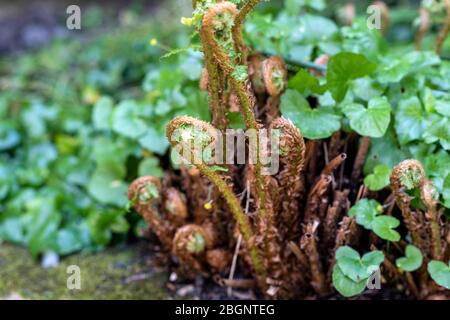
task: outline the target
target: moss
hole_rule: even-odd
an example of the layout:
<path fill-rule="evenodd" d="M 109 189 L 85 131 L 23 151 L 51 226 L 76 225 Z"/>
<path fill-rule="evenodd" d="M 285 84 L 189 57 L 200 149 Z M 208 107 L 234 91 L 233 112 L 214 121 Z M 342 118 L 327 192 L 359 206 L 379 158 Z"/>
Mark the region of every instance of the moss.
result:
<path fill-rule="evenodd" d="M 49 269 L 42 268 L 29 254 L 25 249 L 7 244 L 0 244 L 0 298 L 11 296 L 19 296 L 25 299 L 162 299 L 167 298 L 168 294 L 164 288 L 164 284 L 167 279 L 167 274 L 156 269 L 149 262 L 148 257 L 144 257 L 137 246 L 109 250 L 96 254 L 78 254 L 63 259 L 58 267 Z M 69 265 L 76 265 L 80 267 L 81 273 L 81 290 L 67 290 L 67 279 L 70 275 L 66 272 Z"/>

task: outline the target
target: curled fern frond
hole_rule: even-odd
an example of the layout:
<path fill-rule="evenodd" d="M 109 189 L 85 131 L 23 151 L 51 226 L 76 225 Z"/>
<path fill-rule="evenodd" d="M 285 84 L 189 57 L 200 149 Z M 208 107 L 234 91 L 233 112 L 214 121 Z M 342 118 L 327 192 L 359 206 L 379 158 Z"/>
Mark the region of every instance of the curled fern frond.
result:
<path fill-rule="evenodd" d="M 130 185 L 128 192 L 128 197 L 133 207 L 146 221 L 166 249 L 170 249 L 172 245 L 173 230 L 170 224 L 162 218 L 160 214 L 161 194 L 161 184 L 158 178 L 150 176 L 145 176 L 137 179 Z"/>
<path fill-rule="evenodd" d="M 396 202 L 402 213 L 405 224 L 411 234 L 413 244 L 420 248 L 422 251 L 426 252 L 427 246 L 420 231 L 421 227 L 421 217 L 416 214 L 414 216 L 410 208 L 411 197 L 406 193 L 416 188 L 420 189 L 425 181 L 425 173 L 422 164 L 416 160 L 405 160 L 397 165 L 393 170 L 390 179 L 390 183 Z"/>
<path fill-rule="evenodd" d="M 172 253 L 180 259 L 180 264 L 183 268 L 187 267 L 189 269 L 196 271 L 202 271 L 202 265 L 201 261 L 205 254 L 207 248 L 211 248 L 211 242 L 206 233 L 202 227 L 194 224 L 190 224 L 184 226 L 177 230 L 173 239 Z"/>
<path fill-rule="evenodd" d="M 303 175 L 305 156 L 305 144 L 304 139 L 300 131 L 289 119 L 283 118 L 278 118 L 271 122 L 270 131 L 276 130 L 280 130 L 279 151 L 280 171 L 276 177 L 281 190 L 277 190 L 276 192 L 283 195 L 283 200 L 281 203 L 281 218 L 286 228 L 295 228 L 297 224 L 297 217 L 299 206 L 299 201 L 304 195 L 305 189 Z"/>
<path fill-rule="evenodd" d="M 266 86 L 264 82 L 263 74 L 262 69 L 262 64 L 264 60 L 264 58 L 261 54 L 257 53 L 251 55 L 248 59 L 248 71 L 250 80 L 252 84 L 252 87 L 256 94 L 264 94 L 266 91 Z"/>
<path fill-rule="evenodd" d="M 206 261 L 210 267 L 214 270 L 218 272 L 224 272 L 228 270 L 231 264 L 232 256 L 228 250 L 218 248 L 220 249 L 216 249 L 208 250 L 206 253 Z"/>
<path fill-rule="evenodd" d="M 175 225 L 178 226 L 183 225 L 188 217 L 188 213 L 185 195 L 175 188 L 171 187 L 163 192 L 163 207 L 168 219 Z"/>
<path fill-rule="evenodd" d="M 263 61 L 262 66 L 262 72 L 265 86 L 269 95 L 274 96 L 279 96 L 284 90 L 286 86 L 287 82 L 287 71 L 286 66 L 284 61 L 281 57 L 273 56 Z"/>

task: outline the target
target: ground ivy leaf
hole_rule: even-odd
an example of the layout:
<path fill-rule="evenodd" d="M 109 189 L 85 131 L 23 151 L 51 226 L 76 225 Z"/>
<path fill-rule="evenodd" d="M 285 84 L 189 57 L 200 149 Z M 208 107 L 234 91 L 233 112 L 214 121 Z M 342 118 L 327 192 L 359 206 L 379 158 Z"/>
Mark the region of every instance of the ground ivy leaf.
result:
<path fill-rule="evenodd" d="M 342 52 L 330 58 L 328 65 L 327 76 L 327 86 L 336 101 L 339 102 L 343 100 L 349 87 L 351 81 L 369 75 L 376 69 L 376 65 L 369 61 L 364 55 L 347 52 Z"/>
<path fill-rule="evenodd" d="M 379 251 L 374 251 L 367 253 L 361 258 L 358 252 L 348 246 L 341 246 L 336 252 L 336 263 L 339 267 L 343 274 L 348 277 L 352 280 L 358 282 L 362 280 L 367 280 L 372 274 L 375 271 L 379 268 L 379 264 L 384 260 L 384 255 Z"/>
<path fill-rule="evenodd" d="M 376 165 L 384 164 L 392 168 L 393 167 L 403 160 L 408 159 L 406 158 L 410 155 L 403 150 L 399 148 L 395 133 L 390 127 L 385 135 L 381 138 L 375 138 L 371 139 L 371 143 L 369 153 L 366 159 L 364 167 L 364 172 L 366 175 L 372 173 Z"/>
<path fill-rule="evenodd" d="M 397 83 L 407 76 L 411 74 L 416 73 L 432 66 L 440 63 L 440 57 L 433 52 L 428 52 L 424 51 L 422 52 L 414 51 L 410 53 L 398 58 L 389 56 L 385 58 L 383 62 L 381 67 L 379 68 L 377 77 L 380 82 L 385 83 Z"/>
<path fill-rule="evenodd" d="M 340 129 L 340 116 L 334 113 L 331 108 L 318 108 L 312 109 L 309 105 L 308 101 L 297 91 L 290 89 L 283 94 L 281 100 L 281 104 L 280 108 L 283 115 L 291 120 L 301 131 L 304 136 L 309 139 L 321 139 L 329 137 L 336 131 Z"/>
<path fill-rule="evenodd" d="M 110 166 L 100 166 L 95 170 L 87 187 L 89 192 L 95 199 L 101 203 L 115 205 L 123 207 L 127 202 L 127 184 L 123 180 L 123 174 L 121 169 Z"/>
<path fill-rule="evenodd" d="M 450 122 L 447 118 L 443 117 L 442 119 L 434 121 L 430 125 L 425 131 L 423 137 L 426 143 L 432 143 L 439 142 L 445 150 L 450 150 Z"/>
<path fill-rule="evenodd" d="M 448 100 L 437 100 L 436 103 L 435 107 L 436 111 L 444 116 L 449 117 L 450 117 L 450 101 Z"/>
<path fill-rule="evenodd" d="M 383 215 L 383 216 L 376 216 L 372 222 L 372 228 L 375 233 L 381 238 L 385 240 L 395 242 L 399 241 L 401 237 L 399 233 L 392 229 L 400 226 L 400 221 L 392 216 L 388 216 Z"/>
<path fill-rule="evenodd" d="M 377 97 L 370 100 L 366 109 L 362 104 L 353 103 L 345 105 L 344 104 L 343 111 L 350 121 L 351 128 L 361 135 L 377 138 L 382 137 L 385 133 L 389 125 L 391 116 L 391 107 L 388 101 L 385 97 Z"/>
<path fill-rule="evenodd" d="M 390 176 L 392 171 L 390 167 L 386 165 L 382 164 L 380 165 L 375 166 L 374 171 L 373 173 L 367 176 L 364 180 L 364 184 L 372 191 L 377 191 L 381 190 L 390 184 Z"/>
<path fill-rule="evenodd" d="M 395 115 L 395 129 L 397 133 L 400 144 L 407 144 L 408 142 L 416 140 L 421 138 L 426 125 L 424 110 L 422 108 L 421 103 L 417 97 L 410 97 L 400 101 L 397 109 Z"/>
<path fill-rule="evenodd" d="M 312 93 L 322 95 L 326 90 L 326 86 L 320 85 L 319 80 L 304 69 L 300 69 L 295 76 L 290 79 L 288 83 L 288 88 L 296 90 L 302 94 L 308 94 Z"/>
<path fill-rule="evenodd" d="M 363 292 L 366 287 L 367 283 L 367 279 L 362 280 L 358 282 L 354 281 L 345 275 L 336 263 L 333 268 L 332 278 L 333 284 L 336 289 L 339 293 L 345 297 L 351 297 L 359 294 Z"/>
<path fill-rule="evenodd" d="M 144 134 L 147 130 L 147 126 L 144 120 L 140 119 L 138 115 L 139 107 L 136 102 L 132 101 L 122 101 L 116 108 L 113 113 L 112 122 L 113 130 L 118 133 L 130 138 L 136 138 Z"/>
<path fill-rule="evenodd" d="M 418 248 L 413 245 L 408 245 L 405 250 L 405 257 L 403 257 L 396 259 L 396 266 L 400 269 L 405 271 L 410 272 L 414 271 L 421 267 L 421 266 L 423 262 L 423 256 L 421 252 Z"/>
<path fill-rule="evenodd" d="M 356 222 L 364 227 L 369 230 L 372 230 L 372 223 L 376 216 L 380 214 L 383 210 L 381 205 L 376 200 L 364 198 L 356 203 L 349 211 L 348 214 L 351 217 L 356 216 Z"/>
<path fill-rule="evenodd" d="M 139 144 L 144 148 L 150 150 L 150 151 L 160 155 L 164 155 L 169 147 L 169 143 L 164 133 L 164 132 L 159 131 L 154 127 L 149 127 L 142 136 L 138 139 Z"/>
<path fill-rule="evenodd" d="M 354 80 L 352 84 L 352 92 L 359 98 L 368 101 L 375 97 L 381 96 L 383 94 L 384 90 L 383 86 L 381 85 L 373 79 L 369 77 L 365 77 L 358 79 Z"/>
<path fill-rule="evenodd" d="M 428 272 L 433 280 L 439 285 L 445 288 L 450 290 L 450 261 L 448 265 L 441 261 L 433 260 L 428 263 Z"/>
<path fill-rule="evenodd" d="M 94 128 L 101 130 L 111 129 L 111 117 L 113 110 L 113 100 L 109 97 L 106 96 L 99 99 L 96 103 L 93 109 L 92 116 L 92 120 Z"/>
<path fill-rule="evenodd" d="M 141 176 L 148 176 L 148 175 L 156 177 L 162 177 L 164 173 L 159 164 L 159 160 L 157 158 L 153 157 L 149 157 L 142 160 L 139 165 L 138 170 L 138 175 Z"/>

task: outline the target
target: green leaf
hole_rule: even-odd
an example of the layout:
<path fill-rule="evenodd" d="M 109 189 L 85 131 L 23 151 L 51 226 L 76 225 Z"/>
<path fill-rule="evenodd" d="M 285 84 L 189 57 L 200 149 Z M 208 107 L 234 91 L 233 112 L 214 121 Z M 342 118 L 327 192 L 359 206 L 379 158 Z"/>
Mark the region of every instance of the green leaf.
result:
<path fill-rule="evenodd" d="M 149 127 L 142 136 L 138 139 L 139 144 L 144 148 L 153 152 L 160 155 L 164 155 L 169 147 L 169 143 L 164 133 L 159 131 L 153 127 Z"/>
<path fill-rule="evenodd" d="M 367 108 L 360 104 L 354 103 L 348 104 L 343 107 L 343 111 L 350 121 L 351 128 L 361 135 L 377 138 L 382 137 L 385 133 L 389 125 L 391 116 L 391 106 L 385 97 L 377 97 L 370 100 Z"/>
<path fill-rule="evenodd" d="M 399 241 L 401 237 L 399 233 L 392 229 L 400 226 L 400 221 L 394 217 L 390 216 L 376 216 L 372 222 L 372 228 L 375 233 L 382 239 L 390 241 L 395 242 Z"/>
<path fill-rule="evenodd" d="M 351 81 L 371 74 L 376 69 L 376 65 L 366 59 L 364 55 L 347 52 L 343 52 L 331 57 L 331 58 L 328 64 L 327 77 L 327 87 L 332 93 L 334 99 L 338 102 L 343 100 L 351 83 Z"/>
<path fill-rule="evenodd" d="M 428 272 L 433 280 L 439 285 L 449 290 L 450 290 L 450 261 L 448 266 L 443 262 L 441 261 L 433 260 L 428 263 Z"/>
<path fill-rule="evenodd" d="M 340 129 L 340 116 L 336 115 L 330 108 L 320 108 L 312 109 L 309 105 L 308 101 L 297 91 L 290 89 L 283 94 L 281 100 L 281 104 L 280 108 L 283 115 L 291 120 L 301 131 L 304 136 L 309 139 L 321 139 L 329 137 L 336 131 Z"/>
<path fill-rule="evenodd" d="M 420 52 L 418 51 L 414 51 L 403 56 L 397 58 L 390 56 L 385 57 L 378 71 L 377 77 L 380 82 L 385 83 L 397 83 L 407 76 L 424 70 L 433 65 L 439 64 L 440 60 L 439 56 L 433 52 L 425 51 Z"/>
<path fill-rule="evenodd" d="M 138 175 L 141 176 L 148 176 L 146 175 L 157 177 L 162 177 L 164 173 L 159 164 L 159 160 L 157 158 L 153 157 L 149 157 L 142 160 L 139 165 L 138 171 Z"/>
<path fill-rule="evenodd" d="M 227 115 L 228 123 L 228 127 L 232 129 L 245 129 L 245 125 L 241 112 L 228 112 Z"/>
<path fill-rule="evenodd" d="M 379 266 L 384 260 L 384 254 L 380 251 L 374 251 L 367 253 L 361 258 L 358 252 L 348 246 L 341 246 L 336 252 L 336 262 L 339 267 L 344 275 L 348 277 L 352 280 L 358 282 L 362 280 L 367 280 L 372 275 L 374 271 L 378 270 Z"/>
<path fill-rule="evenodd" d="M 376 216 L 382 213 L 383 211 L 382 205 L 375 200 L 364 198 L 359 201 L 350 209 L 348 213 L 349 217 L 356 216 L 356 222 L 364 227 L 369 230 L 372 230 L 372 223 Z"/>
<path fill-rule="evenodd" d="M 403 160 L 407 159 L 410 155 L 403 150 L 399 148 L 394 131 L 390 128 L 382 138 L 372 138 L 369 151 L 364 167 L 364 172 L 366 175 L 372 173 L 376 165 L 383 164 L 388 166 L 392 168 L 396 165 Z"/>
<path fill-rule="evenodd" d="M 441 99 L 443 100 L 437 100 L 436 103 L 435 107 L 436 111 L 444 116 L 449 117 L 450 117 L 450 102 L 449 100 L 445 100 Z"/>
<path fill-rule="evenodd" d="M 420 268 L 423 262 L 423 256 L 421 252 L 418 248 L 413 245 L 408 245 L 406 248 L 405 253 L 405 257 L 403 257 L 396 259 L 396 266 L 400 269 L 405 271 L 410 272 L 414 271 Z"/>
<path fill-rule="evenodd" d="M 11 149 L 15 147 L 20 143 L 21 139 L 20 133 L 12 127 L 13 126 L 4 121 L 0 122 L 0 151 L 2 151 Z"/>
<path fill-rule="evenodd" d="M 82 248 L 83 244 L 80 238 L 80 231 L 76 229 L 63 229 L 58 231 L 57 238 L 57 253 L 63 255 L 71 253 L 79 250 Z"/>
<path fill-rule="evenodd" d="M 304 69 L 300 69 L 295 76 L 290 79 L 288 83 L 288 89 L 294 89 L 301 93 L 305 95 L 309 95 L 310 93 L 322 95 L 326 90 L 326 86 L 320 85 L 319 80 Z"/>
<path fill-rule="evenodd" d="M 450 208 L 450 174 L 448 174 L 445 179 L 443 185 L 442 197 L 443 197 L 445 207 Z"/>
<path fill-rule="evenodd" d="M 364 279 L 358 282 L 354 281 L 343 273 L 340 268 L 336 263 L 333 268 L 332 279 L 333 285 L 339 293 L 345 297 L 350 297 L 355 296 L 363 292 L 367 285 L 367 279 Z"/>
<path fill-rule="evenodd" d="M 119 166 L 99 166 L 94 172 L 87 187 L 92 197 L 101 203 L 115 205 L 122 207 L 126 205 L 127 201 L 127 184 L 122 180 L 124 172 L 123 168 Z"/>
<path fill-rule="evenodd" d="M 373 98 L 381 96 L 384 92 L 384 88 L 377 82 L 373 79 L 369 77 L 365 77 L 358 79 L 354 80 L 352 84 L 352 92 L 359 98 L 363 100 L 368 101 Z"/>
<path fill-rule="evenodd" d="M 144 120 L 139 117 L 139 107 L 137 103 L 131 100 L 127 100 L 121 102 L 116 108 L 113 113 L 112 118 L 112 122 L 113 130 L 118 133 L 122 135 L 133 139 L 143 135 L 147 131 L 147 126 Z"/>
<path fill-rule="evenodd" d="M 450 121 L 444 117 L 443 119 L 437 120 L 430 124 L 430 125 L 425 131 L 423 137 L 426 143 L 432 143 L 439 142 L 442 147 L 446 150 L 450 150 Z"/>
<path fill-rule="evenodd" d="M 92 117 L 93 124 L 94 128 L 101 130 L 111 129 L 111 118 L 113 110 L 113 100 L 109 97 L 101 97 L 96 103 L 93 110 Z"/>
<path fill-rule="evenodd" d="M 364 183 L 368 188 L 369 190 L 374 191 L 379 191 L 383 189 L 390 184 L 390 176 L 392 171 L 390 167 L 382 164 L 383 165 L 379 165 L 375 166 L 373 173 L 365 177 L 364 182 Z"/>
<path fill-rule="evenodd" d="M 27 205 L 27 211 L 24 222 L 26 242 L 32 255 L 36 257 L 40 253 L 44 251 L 55 247 L 57 232 L 61 220 L 61 216 L 55 209 L 55 202 L 53 198 L 41 197 L 31 200 Z"/>
<path fill-rule="evenodd" d="M 395 129 L 397 133 L 400 144 L 406 144 L 409 142 L 416 140 L 421 139 L 424 130 L 426 126 L 425 115 L 420 102 L 418 98 L 414 96 L 400 101 L 397 110 L 395 114 Z"/>

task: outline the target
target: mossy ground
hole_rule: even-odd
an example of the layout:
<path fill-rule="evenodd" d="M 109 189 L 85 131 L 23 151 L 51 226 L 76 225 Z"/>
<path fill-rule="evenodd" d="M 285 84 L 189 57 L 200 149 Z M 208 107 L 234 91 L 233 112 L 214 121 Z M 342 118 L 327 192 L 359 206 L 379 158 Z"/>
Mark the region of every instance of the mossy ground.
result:
<path fill-rule="evenodd" d="M 165 285 L 167 274 L 153 266 L 148 256 L 143 255 L 138 246 L 110 249 L 97 254 L 78 254 L 63 259 L 57 267 L 48 269 L 41 268 L 39 261 L 34 260 L 25 249 L 7 244 L 0 244 L 0 300 L 10 297 L 26 299 L 154 299 L 163 299 L 168 297 Z M 67 285 L 67 279 L 70 275 L 66 271 L 69 265 L 76 265 L 80 267 L 81 273 L 81 290 L 68 290 Z"/>

